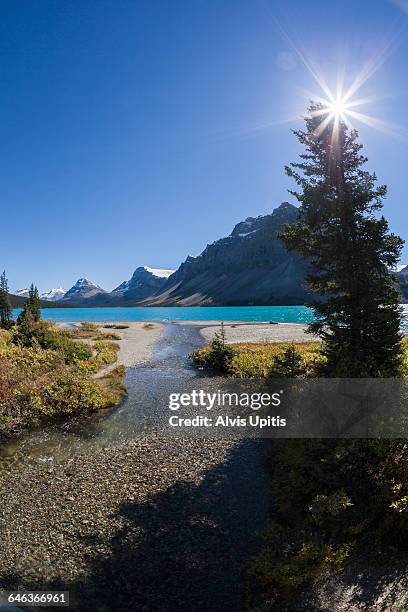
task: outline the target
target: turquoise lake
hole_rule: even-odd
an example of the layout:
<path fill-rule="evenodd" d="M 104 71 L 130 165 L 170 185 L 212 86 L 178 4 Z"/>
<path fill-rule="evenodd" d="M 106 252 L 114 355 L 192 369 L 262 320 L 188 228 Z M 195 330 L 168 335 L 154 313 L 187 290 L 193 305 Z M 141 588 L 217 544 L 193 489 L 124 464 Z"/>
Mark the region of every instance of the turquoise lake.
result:
<path fill-rule="evenodd" d="M 43 318 L 57 322 L 102 321 L 187 321 L 191 320 L 242 321 L 266 322 L 271 321 L 299 323 L 307 323 L 313 320 L 313 311 L 305 306 L 237 306 L 215 307 L 120 307 L 114 308 L 110 307 L 92 308 L 58 308 L 42 309 Z M 404 304 L 404 329 L 408 329 L 408 305 Z M 17 316 L 20 310 L 15 308 L 13 315 Z"/>
<path fill-rule="evenodd" d="M 42 318 L 56 322 L 99 321 L 156 321 L 221 320 L 265 322 L 272 320 L 282 322 L 307 323 L 314 319 L 312 310 L 304 306 L 252 306 L 236 307 L 232 306 L 224 307 L 126 307 L 66 308 L 58 308 L 42 309 Z M 15 316 L 19 313 L 19 308 L 13 311 Z"/>

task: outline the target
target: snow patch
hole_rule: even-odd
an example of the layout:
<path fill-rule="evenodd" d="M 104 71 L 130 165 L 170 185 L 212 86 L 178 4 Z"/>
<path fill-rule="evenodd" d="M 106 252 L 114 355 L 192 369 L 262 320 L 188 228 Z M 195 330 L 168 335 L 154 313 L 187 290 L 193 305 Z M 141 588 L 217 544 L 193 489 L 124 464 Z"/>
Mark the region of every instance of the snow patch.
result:
<path fill-rule="evenodd" d="M 65 295 L 66 291 L 64 288 L 60 287 L 58 288 L 53 288 L 50 290 L 41 294 L 40 298 L 46 300 L 51 301 L 56 301 L 60 299 Z"/>
<path fill-rule="evenodd" d="M 239 233 L 238 236 L 240 237 L 244 237 L 248 236 L 257 232 L 257 230 L 253 230 L 245 233 Z"/>
<path fill-rule="evenodd" d="M 147 266 L 144 266 L 144 269 L 148 272 L 149 272 L 155 276 L 161 278 L 167 278 L 172 274 L 176 271 L 175 270 L 163 269 L 159 269 L 151 268 Z"/>
<path fill-rule="evenodd" d="M 15 291 L 14 295 L 22 297 L 28 297 L 29 295 L 29 289 L 27 288 L 23 288 L 25 289 L 20 289 L 16 291 Z"/>

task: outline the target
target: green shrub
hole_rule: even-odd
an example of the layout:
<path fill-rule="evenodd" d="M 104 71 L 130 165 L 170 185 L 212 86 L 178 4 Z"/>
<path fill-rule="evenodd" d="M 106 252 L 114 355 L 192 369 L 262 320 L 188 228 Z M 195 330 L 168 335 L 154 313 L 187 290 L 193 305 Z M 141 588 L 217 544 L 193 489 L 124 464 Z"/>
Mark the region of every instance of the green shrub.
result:
<path fill-rule="evenodd" d="M 85 321 L 80 322 L 81 329 L 87 330 L 94 331 L 98 329 L 98 327 L 97 323 L 93 322 Z"/>
<path fill-rule="evenodd" d="M 252 604 L 258 605 L 267 600 L 276 604 L 283 599 L 293 597 L 294 593 L 307 585 L 316 578 L 331 571 L 341 572 L 344 568 L 344 564 L 350 553 L 352 547 L 346 544 L 336 545 L 329 543 L 320 543 L 302 533 L 280 525 L 271 523 L 268 529 L 263 532 L 262 536 L 266 544 L 256 558 L 250 563 L 249 573 L 254 576 L 260 589 L 252 598 Z"/>
<path fill-rule="evenodd" d="M 272 364 L 268 373 L 272 377 L 288 377 L 293 378 L 306 375 L 306 366 L 302 354 L 297 350 L 293 344 L 281 353 L 274 356 Z"/>
<path fill-rule="evenodd" d="M 216 332 L 214 338 L 206 348 L 194 352 L 191 356 L 193 362 L 200 366 L 209 368 L 218 372 L 227 373 L 230 371 L 231 363 L 235 353 L 234 349 L 226 343 L 224 323 L 221 323 L 220 332 Z"/>
<path fill-rule="evenodd" d="M 42 335 L 37 336 L 38 343 L 45 349 L 50 349 L 58 351 L 62 353 L 66 364 L 71 364 L 78 360 L 81 361 L 85 361 L 91 358 L 92 354 L 91 348 L 82 342 L 75 341 L 60 333 L 51 331 L 48 331 Z"/>
<path fill-rule="evenodd" d="M 318 576 L 328 571 L 341 571 L 349 555 L 385 552 L 391 547 L 397 547 L 400 551 L 408 549 L 408 443 L 404 440 L 383 439 L 291 440 L 276 440 L 270 450 L 269 459 L 274 505 L 274 523 L 264 532 L 262 549 L 252 562 L 250 571 L 255 580 L 251 603 L 254 607 L 264 600 L 279 601 L 279 597 L 295 597 L 297 589 L 305 588 Z"/>
<path fill-rule="evenodd" d="M 97 338 L 105 340 L 114 340 L 116 341 L 121 340 L 121 336 L 119 334 L 112 332 L 104 332 L 100 331 L 97 337 Z"/>
<path fill-rule="evenodd" d="M 90 379 L 83 374 L 65 371 L 60 373 L 45 387 L 37 388 L 30 398 L 31 405 L 39 412 L 46 415 L 51 415 L 67 413 L 75 413 L 99 409 L 106 405 L 104 394 L 99 384 L 95 381 Z"/>

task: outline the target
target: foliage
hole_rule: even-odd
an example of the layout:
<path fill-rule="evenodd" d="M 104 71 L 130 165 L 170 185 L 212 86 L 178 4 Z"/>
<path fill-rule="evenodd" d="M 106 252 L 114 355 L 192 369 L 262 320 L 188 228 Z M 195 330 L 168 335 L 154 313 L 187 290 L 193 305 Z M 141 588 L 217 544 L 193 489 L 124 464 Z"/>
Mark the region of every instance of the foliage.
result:
<path fill-rule="evenodd" d="M 47 382 L 47 386 L 36 387 L 31 394 L 30 399 L 30 404 L 35 410 L 44 415 L 67 414 L 93 410 L 104 407 L 106 403 L 104 395 L 100 386 L 96 381 L 89 378 L 83 373 L 62 369 L 57 377 L 50 377 Z"/>
<path fill-rule="evenodd" d="M 274 521 L 263 534 L 263 545 L 259 554 L 253 559 L 250 570 L 256 581 L 252 604 L 257 606 L 263 600 L 279 601 L 283 597 L 293 597 L 297 590 L 305 587 L 316 577 L 329 571 L 341 571 L 349 555 L 357 554 L 360 549 L 366 554 L 369 550 L 384 551 L 390 546 L 407 549 L 408 545 L 408 445 L 405 440 L 347 439 L 275 440 L 269 454 L 269 464 L 272 481 L 272 498 L 274 502 Z"/>
<path fill-rule="evenodd" d="M 87 321 L 84 321 L 80 322 L 80 325 L 83 330 L 92 331 L 97 331 L 98 327 L 96 323 L 95 322 Z"/>
<path fill-rule="evenodd" d="M 121 340 L 121 336 L 119 334 L 112 332 L 107 332 L 99 331 L 99 337 L 100 339 L 109 340 Z"/>
<path fill-rule="evenodd" d="M 5 271 L 4 270 L 0 277 L 0 328 L 5 329 L 9 329 L 13 322 L 12 311 L 12 307 L 9 295 L 8 284 Z"/>
<path fill-rule="evenodd" d="M 125 386 L 123 383 L 125 372 L 125 367 L 121 365 L 115 368 L 99 379 L 98 382 L 104 393 L 105 401 L 108 405 L 116 405 L 125 396 L 127 391 Z"/>
<path fill-rule="evenodd" d="M 124 369 L 121 365 L 104 376 L 95 378 L 95 374 L 107 364 L 115 364 L 119 345 L 104 339 L 104 333 L 93 330 L 96 340 L 74 340 L 70 334 L 71 330 L 58 330 L 46 321 L 30 321 L 29 334 L 27 334 L 27 320 L 24 319 L 9 331 L 0 330 L 0 435 L 9 435 L 35 423 L 46 416 L 52 416 L 60 414 L 77 414 L 117 404 L 123 397 L 126 391 L 123 385 Z"/>
<path fill-rule="evenodd" d="M 214 338 L 206 349 L 200 349 L 192 353 L 191 357 L 194 363 L 201 366 L 209 368 L 218 372 L 222 372 L 226 373 L 230 372 L 231 363 L 236 351 L 226 343 L 226 337 L 224 323 L 221 321 L 220 331 L 215 333 Z"/>
<path fill-rule="evenodd" d="M 285 169 L 301 188 L 301 192 L 291 192 L 301 203 L 297 223 L 287 227 L 281 236 L 289 250 L 295 250 L 309 262 L 311 271 L 307 278 L 308 286 L 317 296 L 311 304 L 319 320 L 310 325 L 310 331 L 321 335 L 326 362 L 321 374 L 340 377 L 391 377 L 400 375 L 402 354 L 400 329 L 401 314 L 394 276 L 389 271 L 398 263 L 403 241 L 388 231 L 388 224 L 383 216 L 378 216 L 386 190 L 386 186 L 376 186 L 376 176 L 361 168 L 367 160 L 361 153 L 362 145 L 357 142 L 358 132 L 348 130 L 344 122 L 339 120 L 337 133 L 330 122 L 323 131 L 318 129 L 322 119 L 322 104 L 311 104 L 306 121 L 306 130 L 295 132 L 301 144 L 305 146 L 306 152 L 302 154 L 300 163 L 293 163 Z"/>
<path fill-rule="evenodd" d="M 37 336 L 36 337 L 40 346 L 46 349 L 51 349 L 62 353 L 66 364 L 76 363 L 76 361 L 84 361 L 89 360 L 92 356 L 92 349 L 84 343 L 72 340 L 65 335 L 60 333 L 57 331 L 53 331 L 47 330 L 46 332 Z"/>
<path fill-rule="evenodd" d="M 345 544 L 338 545 L 318 543 L 312 539 L 302 539 L 299 534 L 293 533 L 289 528 L 285 528 L 278 524 L 272 524 L 262 534 L 263 540 L 268 543 L 250 565 L 250 573 L 256 578 L 257 582 L 268 587 L 262 593 L 262 597 L 272 602 L 291 596 L 295 592 L 306 585 L 319 576 L 330 571 L 341 571 L 351 549 L 349 545 Z"/>
<path fill-rule="evenodd" d="M 238 378 L 265 378 L 274 374 L 274 364 L 278 363 L 282 360 L 285 353 L 293 348 L 298 355 L 301 356 L 302 364 L 302 370 L 301 374 L 305 376 L 310 376 L 314 375 L 316 371 L 324 360 L 320 350 L 320 343 L 315 342 L 301 343 L 296 344 L 263 342 L 261 343 L 242 343 L 234 345 L 232 357 L 228 364 L 227 373 Z M 195 364 L 204 367 L 211 367 L 211 345 L 197 350 L 192 355 L 192 359 Z M 281 368 L 279 376 L 286 376 Z"/>
<path fill-rule="evenodd" d="M 98 340 L 94 342 L 93 346 L 96 352 L 96 354 L 91 361 L 96 364 L 98 369 L 104 365 L 109 365 L 115 363 L 117 359 L 117 355 L 119 348 L 118 344 L 110 341 L 102 340 Z"/>
<path fill-rule="evenodd" d="M 29 291 L 29 295 L 27 299 L 24 304 L 22 311 L 19 315 L 17 321 L 21 325 L 25 325 L 29 328 L 33 323 L 37 323 L 41 319 L 40 302 L 39 293 L 37 287 L 31 284 Z"/>
<path fill-rule="evenodd" d="M 295 378 L 306 374 L 306 365 L 302 355 L 293 344 L 292 344 L 281 353 L 274 356 L 272 365 L 268 375 L 274 377 L 288 377 Z"/>

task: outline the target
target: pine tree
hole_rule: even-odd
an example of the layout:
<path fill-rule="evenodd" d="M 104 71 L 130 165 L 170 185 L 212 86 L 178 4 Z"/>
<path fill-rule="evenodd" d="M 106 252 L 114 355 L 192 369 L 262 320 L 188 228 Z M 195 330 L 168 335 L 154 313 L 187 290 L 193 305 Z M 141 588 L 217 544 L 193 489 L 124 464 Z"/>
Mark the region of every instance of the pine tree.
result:
<path fill-rule="evenodd" d="M 286 172 L 301 188 L 300 192 L 290 191 L 301 203 L 297 223 L 287 226 L 281 236 L 289 250 L 298 251 L 310 264 L 311 271 L 306 280 L 316 297 L 310 304 L 319 319 L 309 326 L 309 332 L 320 334 L 323 342 L 323 351 L 328 360 L 323 375 L 345 377 L 359 377 L 398 376 L 402 362 L 401 311 L 398 292 L 395 287 L 395 278 L 390 271 L 398 262 L 403 242 L 399 237 L 390 233 L 386 219 L 378 214 L 387 191 L 385 186 L 377 186 L 377 177 L 362 168 L 368 159 L 361 154 L 362 145 L 357 142 L 358 135 L 355 130 L 349 130 L 343 121 L 335 118 L 321 131 L 322 109 L 321 104 L 311 104 L 306 119 L 306 130 L 294 132 L 307 151 L 301 155 L 301 162 L 286 167 Z"/>
<path fill-rule="evenodd" d="M 28 301 L 31 315 L 34 321 L 37 322 L 41 319 L 40 302 L 39 293 L 37 287 L 31 284 L 29 292 L 29 296 Z"/>
<path fill-rule="evenodd" d="M 9 296 L 8 283 L 5 272 L 4 270 L 0 278 L 0 327 L 4 329 L 8 329 L 12 323 L 12 308 Z"/>
<path fill-rule="evenodd" d="M 17 322 L 21 324 L 23 322 L 31 324 L 38 322 L 41 318 L 40 303 L 39 293 L 37 287 L 31 284 L 29 291 L 29 295 L 27 299 L 24 304 L 22 312 L 19 314 Z"/>

